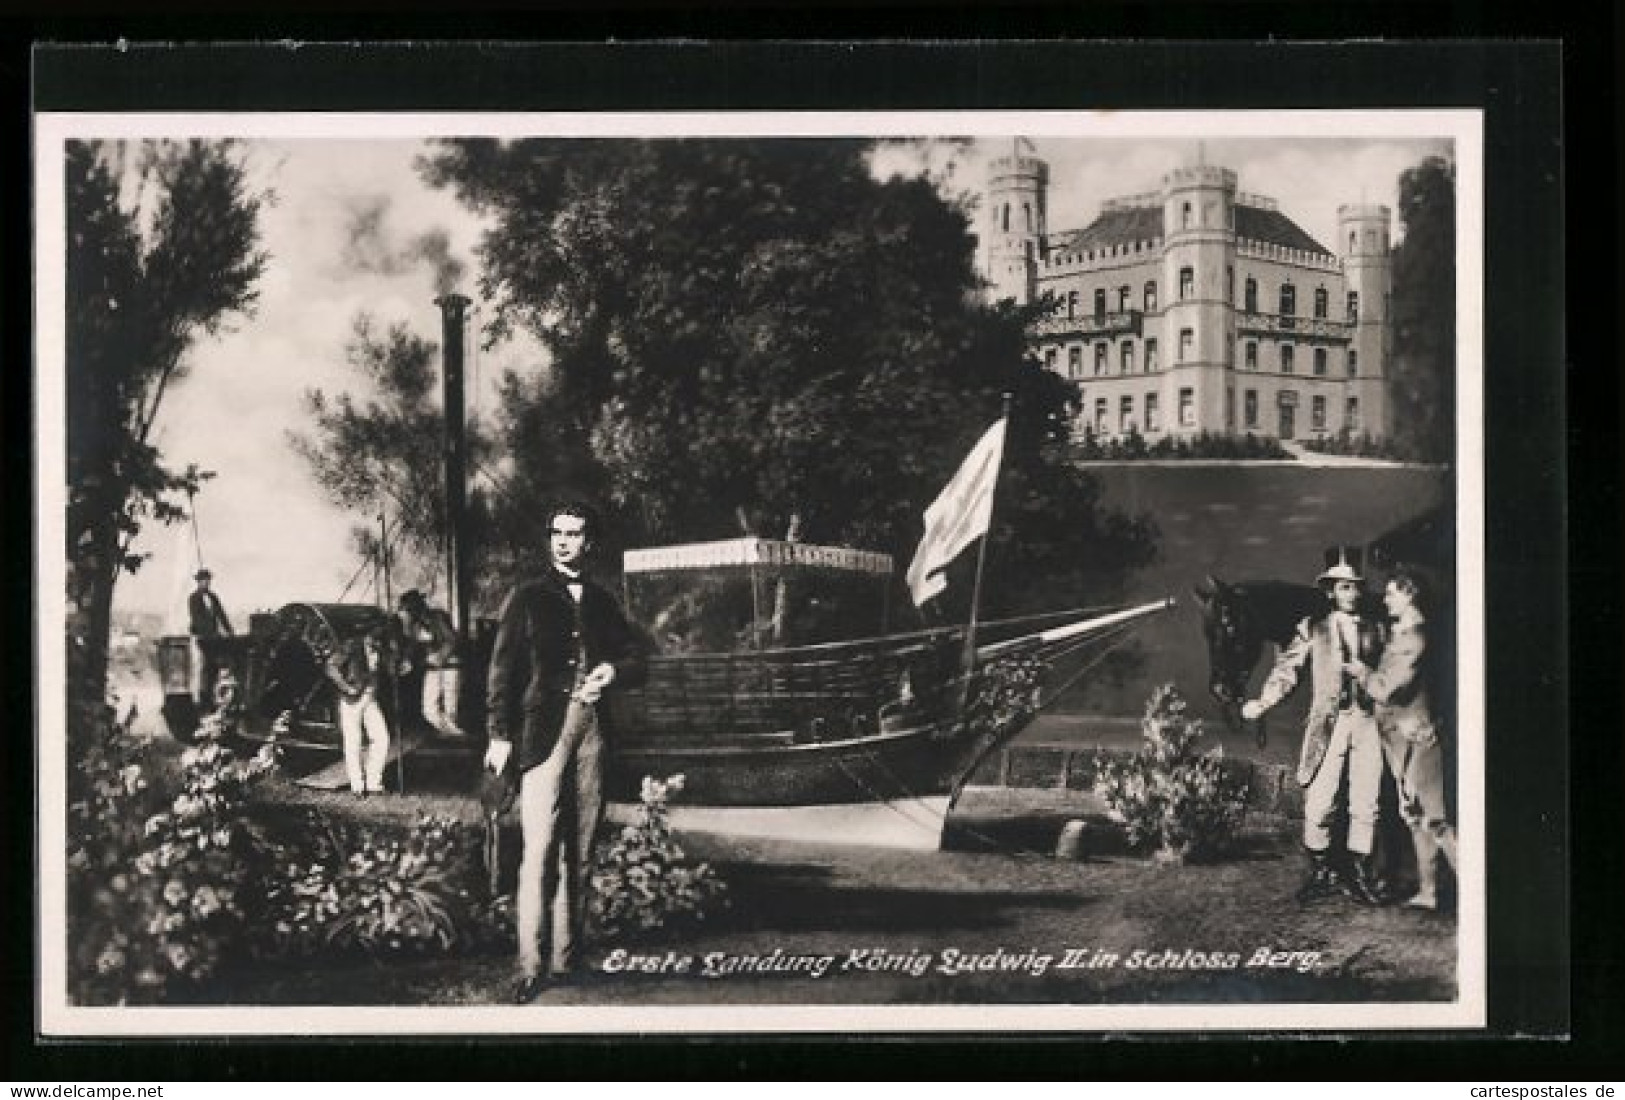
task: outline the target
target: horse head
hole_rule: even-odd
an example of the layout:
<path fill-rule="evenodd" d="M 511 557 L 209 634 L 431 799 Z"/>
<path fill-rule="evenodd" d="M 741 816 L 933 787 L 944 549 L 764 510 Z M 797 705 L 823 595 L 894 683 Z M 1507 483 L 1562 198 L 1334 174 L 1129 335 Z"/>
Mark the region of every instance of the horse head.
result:
<path fill-rule="evenodd" d="M 1249 678 L 1261 654 L 1265 638 L 1259 629 L 1250 604 L 1240 586 L 1230 585 L 1210 575 L 1192 589 L 1202 613 L 1204 635 L 1207 643 L 1210 669 L 1209 691 L 1235 726 L 1239 724 L 1239 709 L 1246 699 Z"/>

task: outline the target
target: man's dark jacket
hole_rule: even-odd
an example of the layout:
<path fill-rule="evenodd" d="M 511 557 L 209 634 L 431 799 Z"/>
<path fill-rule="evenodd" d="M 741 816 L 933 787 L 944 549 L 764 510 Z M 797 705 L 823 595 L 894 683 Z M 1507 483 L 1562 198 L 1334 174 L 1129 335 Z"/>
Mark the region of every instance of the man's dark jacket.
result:
<path fill-rule="evenodd" d="M 490 662 L 487 684 L 488 731 L 492 740 L 515 740 L 516 775 L 546 761 L 556 744 L 572 690 L 579 678 L 601 663 L 608 662 L 617 670 L 609 691 L 639 685 L 645 674 L 644 647 L 611 595 L 600 586 L 584 578 L 580 604 L 573 599 L 561 574 L 550 568 L 539 578 L 521 585 L 510 594 L 502 610 Z"/>
<path fill-rule="evenodd" d="M 193 591 L 188 597 L 189 626 L 191 635 L 202 637 L 215 637 L 233 632 L 218 595 L 211 590 L 206 591 L 200 588 Z"/>

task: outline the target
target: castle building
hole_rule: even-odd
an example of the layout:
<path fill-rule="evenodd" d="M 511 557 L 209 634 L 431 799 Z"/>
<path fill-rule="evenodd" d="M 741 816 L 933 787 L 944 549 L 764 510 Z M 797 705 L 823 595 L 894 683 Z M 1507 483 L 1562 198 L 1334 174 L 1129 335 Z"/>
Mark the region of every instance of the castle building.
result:
<path fill-rule="evenodd" d="M 1137 432 L 1149 441 L 1207 431 L 1302 440 L 1348 432 L 1383 438 L 1389 431 L 1385 383 L 1389 349 L 1390 209 L 1380 205 L 1340 205 L 1336 254 L 1315 240 L 1268 198 L 1239 191 L 1233 170 L 1200 164 L 1170 171 L 1157 191 L 1112 199 L 1084 229 L 1051 233 L 1047 224 L 1049 165 L 1020 140 L 1009 155 L 991 161 L 979 244 L 990 296 L 1026 304 L 1050 297 L 1053 311 L 1036 325 L 1031 345 L 1046 367 L 1081 386 L 1077 433 L 1111 439 Z"/>

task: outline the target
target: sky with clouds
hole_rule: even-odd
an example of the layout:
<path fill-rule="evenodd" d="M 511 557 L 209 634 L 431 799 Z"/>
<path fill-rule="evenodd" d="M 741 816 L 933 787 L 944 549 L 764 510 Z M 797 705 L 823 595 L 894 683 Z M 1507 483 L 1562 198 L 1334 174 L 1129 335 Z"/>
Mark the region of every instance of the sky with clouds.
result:
<path fill-rule="evenodd" d="M 273 609 L 291 600 L 336 600 L 359 569 L 349 532 L 361 519 L 330 506 L 288 444 L 288 431 L 308 425 L 303 403 L 308 388 L 356 391 L 358 379 L 343 358 L 355 316 L 369 312 L 381 325 L 402 321 L 426 339 L 440 338 L 435 295 L 452 286 L 473 296 L 480 221 L 447 193 L 427 187 L 412 168 L 421 140 L 295 139 L 249 141 L 254 184 L 276 195 L 262 216 L 263 243 L 272 258 L 260 285 L 259 309 L 224 336 L 196 346 L 189 376 L 166 397 L 156 442 L 173 466 L 195 463 L 218 474 L 196 501 L 201 549 L 230 612 L 242 623 L 252 610 Z M 1398 174 L 1430 155 L 1452 156 L 1452 143 L 1445 138 L 1227 136 L 1221 131 L 1180 138 L 1034 136 L 1034 145 L 1051 166 L 1050 232 L 1082 228 L 1106 198 L 1155 189 L 1168 169 L 1200 159 L 1238 171 L 1240 189 L 1274 197 L 1288 215 L 1324 245 L 1333 243 L 1338 204 L 1375 201 L 1397 208 Z M 137 544 L 152 557 L 140 573 L 119 582 L 117 610 L 159 613 L 176 625 L 197 559 L 191 527 L 150 527 Z M 877 172 L 914 171 L 927 160 L 954 193 L 979 189 L 988 156 L 1009 149 L 1010 138 L 985 137 L 952 152 L 891 149 L 877 163 Z M 543 359 L 533 343 L 470 351 L 471 389 L 477 402 L 489 403 L 502 370 L 539 371 Z M 349 590 L 349 599 L 372 599 L 364 578 Z"/>

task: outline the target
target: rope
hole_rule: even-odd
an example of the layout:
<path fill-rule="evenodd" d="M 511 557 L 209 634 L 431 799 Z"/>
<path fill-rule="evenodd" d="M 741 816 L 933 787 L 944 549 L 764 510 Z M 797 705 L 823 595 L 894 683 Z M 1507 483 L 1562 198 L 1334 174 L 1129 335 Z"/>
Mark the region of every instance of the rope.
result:
<path fill-rule="evenodd" d="M 1086 663 L 1058 689 L 1051 693 L 1048 699 L 1039 703 L 1039 710 L 1050 704 L 1086 674 L 1094 669 L 1127 640 L 1127 627 L 1133 624 L 1123 624 L 1114 632 L 1118 640 L 1104 647 L 1094 659 Z"/>

